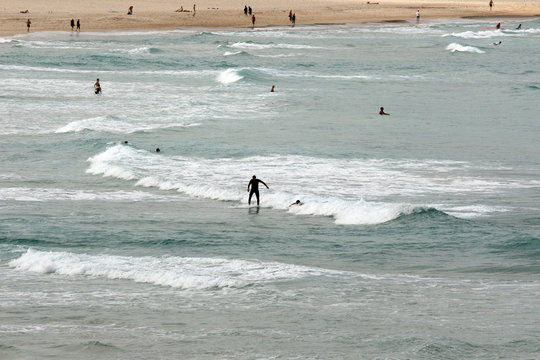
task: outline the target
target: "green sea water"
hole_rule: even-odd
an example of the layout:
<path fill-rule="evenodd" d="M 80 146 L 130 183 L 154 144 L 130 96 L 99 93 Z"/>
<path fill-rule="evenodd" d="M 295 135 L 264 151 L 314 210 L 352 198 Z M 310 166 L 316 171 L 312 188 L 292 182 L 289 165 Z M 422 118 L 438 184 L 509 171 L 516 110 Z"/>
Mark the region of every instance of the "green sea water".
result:
<path fill-rule="evenodd" d="M 0 277 L 0 359 L 66 358 L 71 359 L 534 359 L 539 357 L 540 189 L 539 121 L 540 67 L 537 61 L 540 21 L 536 19 L 507 19 L 500 30 L 493 29 L 498 20 L 442 20 L 417 23 L 254 29 L 84 33 L 57 32 L 33 33 L 0 39 Z M 261 189 L 261 207 L 247 206 L 247 183 L 254 173 L 270 187 Z M 93 94 L 94 79 L 99 78 L 104 94 Z M 377 115 L 381 105 L 391 116 Z M 299 198 L 303 206 L 289 206 Z"/>

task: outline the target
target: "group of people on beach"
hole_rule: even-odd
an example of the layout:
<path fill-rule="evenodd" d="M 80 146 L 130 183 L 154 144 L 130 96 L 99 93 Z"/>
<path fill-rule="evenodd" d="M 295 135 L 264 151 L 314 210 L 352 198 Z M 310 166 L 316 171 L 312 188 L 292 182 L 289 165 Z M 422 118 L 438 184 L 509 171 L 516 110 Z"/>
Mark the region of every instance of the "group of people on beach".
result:
<path fill-rule="evenodd" d="M 75 20 L 72 18 L 70 22 L 72 32 L 73 31 L 75 30 Z M 76 24 L 76 31 L 80 31 L 80 19 L 77 19 Z"/>
<path fill-rule="evenodd" d="M 293 28 L 295 26 L 296 16 L 296 14 L 291 11 L 293 10 L 290 10 L 289 15 L 289 20 L 292 24 Z"/>

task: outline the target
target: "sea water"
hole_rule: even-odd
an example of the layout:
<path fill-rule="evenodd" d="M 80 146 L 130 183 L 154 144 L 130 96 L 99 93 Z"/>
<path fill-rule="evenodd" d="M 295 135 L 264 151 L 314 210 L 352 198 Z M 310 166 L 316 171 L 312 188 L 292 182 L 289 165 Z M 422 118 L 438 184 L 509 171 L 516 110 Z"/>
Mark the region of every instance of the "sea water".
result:
<path fill-rule="evenodd" d="M 89 33 L 55 32 L 34 33 L 0 38 L 0 358 L 5 359 L 63 358 L 68 359 L 532 359 L 540 358 L 540 106 L 539 19 L 505 20 L 500 31 L 494 29 L 497 20 L 443 20 L 415 23 L 289 27 L 260 29 L 147 31 Z M 260 207 L 247 206 L 247 185 L 253 174 L 262 179 Z M 102 82 L 102 96 L 92 93 L 96 77 Z M 391 116 L 378 116 L 380 106 Z M 288 206 L 299 198 L 303 206 Z"/>

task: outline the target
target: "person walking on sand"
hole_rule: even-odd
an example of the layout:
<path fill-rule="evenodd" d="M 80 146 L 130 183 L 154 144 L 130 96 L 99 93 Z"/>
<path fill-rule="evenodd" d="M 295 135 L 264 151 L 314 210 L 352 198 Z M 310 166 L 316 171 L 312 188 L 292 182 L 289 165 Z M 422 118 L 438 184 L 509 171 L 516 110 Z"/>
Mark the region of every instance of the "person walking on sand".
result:
<path fill-rule="evenodd" d="M 420 12 L 421 11 L 417 10 L 416 15 L 416 20 L 419 21 L 420 17 Z"/>
<path fill-rule="evenodd" d="M 290 10 L 289 15 L 289 21 L 292 22 L 292 10 Z"/>
<path fill-rule="evenodd" d="M 193 4 L 193 16 L 195 16 L 196 12 L 196 4 Z"/>
<path fill-rule="evenodd" d="M 292 27 L 296 26 L 295 25 L 296 20 L 296 16 L 295 13 L 293 13 L 292 18 Z"/>
<path fill-rule="evenodd" d="M 75 23 L 74 19 L 72 18 L 70 23 L 72 31 L 74 31 Z"/>
<path fill-rule="evenodd" d="M 133 6 L 129 6 L 129 8 L 127 14 L 128 15 L 132 15 L 133 13 Z"/>
<path fill-rule="evenodd" d="M 100 82 L 99 78 L 98 78 L 95 83 L 94 86 L 95 94 L 101 94 L 102 92 L 100 84 Z"/>
<path fill-rule="evenodd" d="M 490 10 L 491 12 L 493 5 L 494 5 L 493 0 L 490 0 L 489 4 Z"/>
<path fill-rule="evenodd" d="M 255 22 L 256 20 L 255 15 L 252 15 L 252 28 L 254 28 Z"/>
<path fill-rule="evenodd" d="M 249 15 L 252 15 L 252 9 L 250 5 L 248 8 L 248 11 Z"/>
<path fill-rule="evenodd" d="M 26 26 L 27 24 L 27 32 L 28 32 L 30 31 L 31 21 L 30 19 L 27 19 Z"/>
<path fill-rule="evenodd" d="M 249 192 L 248 205 L 250 205 L 252 196 L 254 193 L 256 196 L 257 202 L 257 206 L 259 206 L 259 195 L 258 184 L 261 183 L 266 186 L 267 190 L 269 188 L 266 183 L 265 183 L 261 180 L 257 179 L 255 175 L 253 175 L 248 185 L 247 191 Z M 251 186 L 251 191 L 250 189 Z"/>
<path fill-rule="evenodd" d="M 248 10 L 247 5 L 245 5 L 244 9 L 244 13 L 246 17 L 247 16 Z"/>
<path fill-rule="evenodd" d="M 384 112 L 384 108 L 382 107 L 380 107 L 379 115 L 391 115 L 388 113 Z"/>
<path fill-rule="evenodd" d="M 80 31 L 80 19 L 77 19 L 76 26 L 77 31 L 81 32 Z"/>

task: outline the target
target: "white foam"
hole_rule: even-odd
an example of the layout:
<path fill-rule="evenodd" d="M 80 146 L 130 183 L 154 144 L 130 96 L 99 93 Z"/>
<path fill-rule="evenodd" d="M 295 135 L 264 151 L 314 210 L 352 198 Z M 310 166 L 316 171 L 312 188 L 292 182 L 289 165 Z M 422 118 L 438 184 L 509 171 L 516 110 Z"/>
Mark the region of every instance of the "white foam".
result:
<path fill-rule="evenodd" d="M 88 276 L 112 279 L 121 279 L 170 287 L 199 290 L 229 288 L 240 288 L 251 285 L 263 284 L 268 282 L 294 279 L 315 276 L 333 276 L 343 274 L 342 272 L 274 262 L 265 262 L 254 260 L 240 260 L 217 258 L 174 257 L 173 256 L 155 257 L 150 256 L 140 257 L 105 255 L 91 255 L 66 252 L 48 252 L 29 249 L 18 258 L 9 262 L 9 266 L 21 271 L 27 271 L 45 274 L 56 274 L 68 276 Z"/>
<path fill-rule="evenodd" d="M 448 50 L 452 52 L 457 52 L 455 51 L 462 52 L 476 53 L 481 54 L 486 52 L 478 48 L 471 46 L 466 46 L 456 43 L 450 43 L 446 48 L 446 50 Z"/>
<path fill-rule="evenodd" d="M 317 49 L 321 47 L 297 44 L 265 44 L 246 42 L 237 42 L 230 45 L 229 46 L 233 48 L 262 50 L 260 49 L 269 49 L 273 48 L 278 49 Z"/>
<path fill-rule="evenodd" d="M 514 32 L 509 32 L 498 30 L 487 30 L 483 31 L 467 31 L 455 33 L 451 33 L 442 35 L 442 37 L 449 37 L 447 36 L 457 37 L 465 39 L 487 39 L 495 37 L 499 37 L 514 36 L 518 33 Z"/>
<path fill-rule="evenodd" d="M 227 51 L 222 55 L 225 56 L 231 56 L 241 54 L 243 53 L 243 51 L 239 51 L 231 52 Z"/>
<path fill-rule="evenodd" d="M 238 81 L 244 78 L 238 74 L 238 70 L 232 69 L 228 69 L 223 71 L 217 76 L 216 80 L 222 84 L 227 85 Z"/>
<path fill-rule="evenodd" d="M 400 216 L 431 208 L 429 204 L 413 204 L 399 201 L 400 198 L 417 199 L 430 194 L 452 198 L 466 194 L 492 195 L 508 189 L 538 186 L 538 182 L 505 179 L 498 176 L 491 178 L 482 178 L 467 175 L 472 164 L 464 162 L 427 160 L 423 161 L 397 160 L 333 159 L 315 158 L 303 156 L 261 156 L 238 159 L 225 158 L 213 159 L 159 156 L 153 153 L 120 145 L 116 145 L 99 154 L 88 159 L 90 163 L 87 173 L 114 177 L 126 180 L 136 180 L 136 186 L 155 187 L 164 190 L 175 190 L 193 197 L 245 203 L 247 182 L 253 173 L 269 183 L 270 190 L 262 189 L 263 206 L 286 210 L 299 215 L 332 216 L 337 224 L 376 224 L 392 220 Z M 287 207 L 297 198 L 306 203 L 300 207 Z"/>
<path fill-rule="evenodd" d="M 151 124 L 142 124 L 138 125 L 118 120 L 111 116 L 107 115 L 86 119 L 73 121 L 55 130 L 54 133 L 63 133 L 78 132 L 86 130 L 119 134 L 127 134 L 140 131 L 145 131 L 168 128 L 177 128 L 198 126 L 201 125 L 197 123 L 179 124 L 161 124 L 157 123 Z"/>

